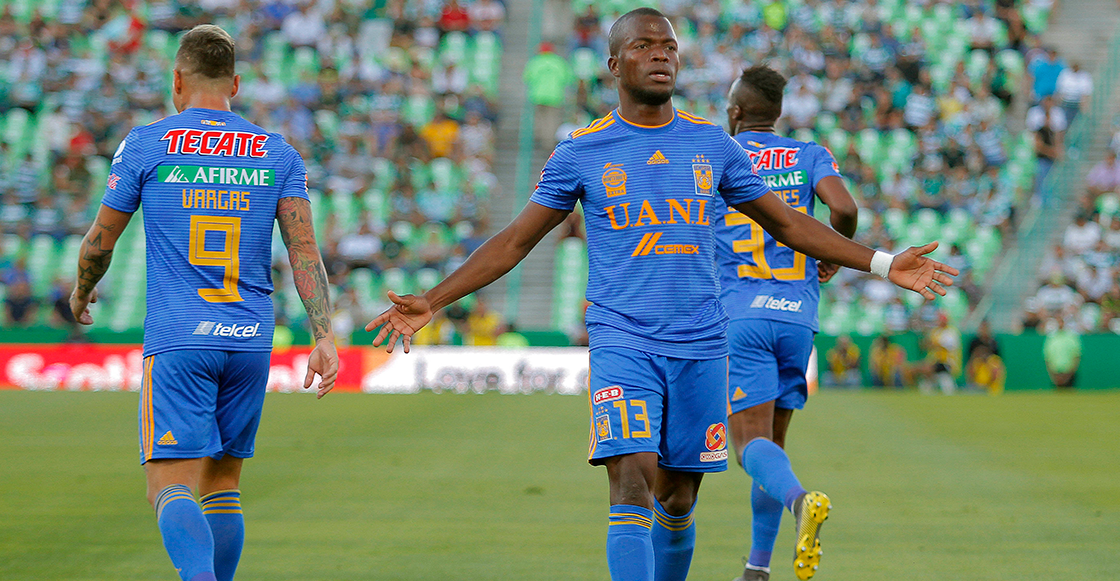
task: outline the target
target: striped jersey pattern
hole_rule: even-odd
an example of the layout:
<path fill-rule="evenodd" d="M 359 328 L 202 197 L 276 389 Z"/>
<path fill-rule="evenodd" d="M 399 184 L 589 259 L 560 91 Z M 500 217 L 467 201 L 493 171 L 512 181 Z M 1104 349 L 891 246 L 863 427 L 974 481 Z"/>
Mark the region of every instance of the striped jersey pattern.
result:
<path fill-rule="evenodd" d="M 302 158 L 279 134 L 269 133 L 229 111 L 193 108 L 131 131 L 114 154 L 102 204 L 129 214 L 143 206 L 147 269 L 147 304 L 144 345 L 145 356 L 176 349 L 214 349 L 234 351 L 270 351 L 274 324 L 271 271 L 271 242 L 278 198 L 293 196 L 307 199 L 306 171 Z"/>
<path fill-rule="evenodd" d="M 591 348 L 621 347 L 669 357 L 703 359 L 725 356 L 727 316 L 721 304 L 714 255 L 713 223 L 729 205 L 751 201 L 769 191 L 752 167 L 746 152 L 717 125 L 679 110 L 669 123 L 655 127 L 639 126 L 623 119 L 616 110 L 559 143 L 545 166 L 531 201 L 549 208 L 571 211 L 577 202 L 582 203 L 587 228 L 589 267 L 587 323 Z"/>
<path fill-rule="evenodd" d="M 764 319 L 807 326 L 815 332 L 818 328 L 819 287 L 816 260 L 782 245 L 749 218 L 731 208 L 725 208 L 726 212 L 717 218 L 715 226 L 722 298 L 725 307 L 731 319 Z M 742 132 L 734 137 L 752 159 L 756 171 L 776 194 L 792 207 L 811 216 L 814 212 L 816 185 L 825 177 L 833 176 L 840 177 L 839 169 L 831 153 L 824 147 L 812 142 L 803 142 L 766 132 Z"/>

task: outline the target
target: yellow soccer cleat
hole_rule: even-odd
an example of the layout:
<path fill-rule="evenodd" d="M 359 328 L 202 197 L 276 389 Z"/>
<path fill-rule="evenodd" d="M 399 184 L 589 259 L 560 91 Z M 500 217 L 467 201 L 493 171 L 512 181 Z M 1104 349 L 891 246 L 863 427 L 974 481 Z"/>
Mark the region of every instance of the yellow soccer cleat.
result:
<path fill-rule="evenodd" d="M 794 503 L 794 513 L 796 520 L 797 539 L 795 547 L 794 563 L 795 573 L 799 580 L 805 581 L 813 577 L 819 568 L 820 557 L 823 553 L 819 536 L 822 523 L 827 519 L 832 506 L 827 495 L 818 491 L 813 491 L 801 495 Z"/>

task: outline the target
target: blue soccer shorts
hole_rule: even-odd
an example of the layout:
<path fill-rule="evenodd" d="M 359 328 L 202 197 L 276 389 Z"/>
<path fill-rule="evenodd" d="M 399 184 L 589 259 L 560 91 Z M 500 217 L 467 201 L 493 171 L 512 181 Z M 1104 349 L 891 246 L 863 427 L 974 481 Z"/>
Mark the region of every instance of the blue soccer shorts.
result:
<path fill-rule="evenodd" d="M 144 359 L 139 416 L 141 464 L 153 459 L 212 457 L 219 460 L 225 455 L 246 459 L 253 455 L 255 438 L 261 415 L 270 364 L 270 353 L 209 350 L 175 350 L 155 354 Z"/>
<path fill-rule="evenodd" d="M 727 358 L 696 360 L 659 356 L 631 349 L 611 347 L 593 349 L 590 354 L 589 398 L 591 412 L 591 426 L 589 462 L 594 465 L 602 464 L 605 458 L 640 452 L 656 452 L 659 456 L 659 467 L 668 470 L 690 472 L 717 472 L 726 470 L 728 453 L 726 430 L 727 408 Z"/>
<path fill-rule="evenodd" d="M 737 319 L 731 321 L 729 327 L 729 397 L 731 414 L 771 401 L 775 401 L 775 407 L 783 409 L 802 409 L 808 397 L 806 372 L 813 345 L 814 332 L 806 326 L 761 319 Z"/>

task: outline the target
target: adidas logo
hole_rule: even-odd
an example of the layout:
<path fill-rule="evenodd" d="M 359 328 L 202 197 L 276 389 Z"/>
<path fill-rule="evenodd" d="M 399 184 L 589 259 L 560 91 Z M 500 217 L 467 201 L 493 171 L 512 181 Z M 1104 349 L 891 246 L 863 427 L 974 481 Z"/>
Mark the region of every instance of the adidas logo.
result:
<path fill-rule="evenodd" d="M 658 150 L 647 160 L 647 165 L 652 165 L 669 164 L 669 160 Z"/>
<path fill-rule="evenodd" d="M 737 401 L 746 397 L 746 393 L 739 387 L 736 388 L 732 396 L 732 401 Z"/>
<path fill-rule="evenodd" d="M 163 446 L 177 445 L 177 442 L 173 436 L 171 431 L 167 431 L 158 441 L 157 444 Z"/>
<path fill-rule="evenodd" d="M 191 183 L 189 179 L 184 174 L 179 166 L 175 166 L 166 177 L 163 181 L 166 183 Z"/>

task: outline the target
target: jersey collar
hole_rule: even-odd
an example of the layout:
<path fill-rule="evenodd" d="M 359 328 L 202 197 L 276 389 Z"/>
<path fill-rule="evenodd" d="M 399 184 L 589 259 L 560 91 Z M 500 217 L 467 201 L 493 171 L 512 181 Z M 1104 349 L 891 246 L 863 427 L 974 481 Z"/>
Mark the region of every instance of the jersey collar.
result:
<path fill-rule="evenodd" d="M 637 124 L 624 119 L 617 108 L 610 114 L 620 121 L 623 127 L 638 132 L 646 134 L 652 134 L 665 132 L 671 130 L 673 126 L 677 123 L 679 116 L 674 107 L 673 112 L 673 118 L 664 124 L 655 126 L 649 126 Z"/>

